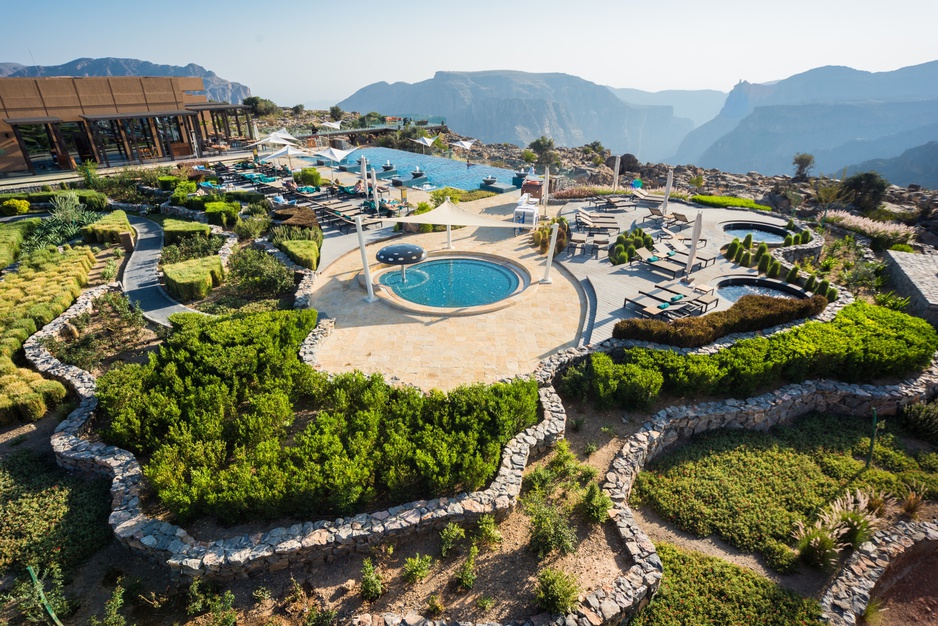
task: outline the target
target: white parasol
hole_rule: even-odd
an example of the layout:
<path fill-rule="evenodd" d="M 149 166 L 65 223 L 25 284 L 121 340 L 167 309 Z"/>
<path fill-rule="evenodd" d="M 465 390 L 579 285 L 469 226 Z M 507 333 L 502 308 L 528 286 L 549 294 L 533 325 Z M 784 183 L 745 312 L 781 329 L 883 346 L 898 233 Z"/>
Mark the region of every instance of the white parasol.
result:
<path fill-rule="evenodd" d="M 668 171 L 666 184 L 663 202 L 661 206 L 661 210 L 663 214 L 667 214 L 668 202 L 671 191 L 673 182 L 673 169 L 669 167 Z"/>
<path fill-rule="evenodd" d="M 613 194 L 617 193 L 619 181 L 619 173 L 621 156 L 617 155 L 615 159 L 615 163 L 613 175 Z"/>
<path fill-rule="evenodd" d="M 289 144 L 281 149 L 271 154 L 264 157 L 265 160 L 269 160 L 278 158 L 287 157 L 290 169 L 293 170 L 292 165 L 292 156 L 310 156 L 308 152 Z"/>
<path fill-rule="evenodd" d="M 688 259 L 686 269 L 687 274 L 691 273 L 695 260 L 699 241 L 702 229 L 702 213 L 698 211 L 694 224 L 692 235 L 692 244 L 688 255 Z"/>

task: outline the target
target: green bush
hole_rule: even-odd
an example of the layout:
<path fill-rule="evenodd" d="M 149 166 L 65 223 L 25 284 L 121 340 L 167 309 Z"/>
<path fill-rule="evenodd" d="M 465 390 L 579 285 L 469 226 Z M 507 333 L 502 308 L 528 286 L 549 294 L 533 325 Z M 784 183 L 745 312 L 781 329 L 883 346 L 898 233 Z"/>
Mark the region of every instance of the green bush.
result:
<path fill-rule="evenodd" d="M 827 279 L 823 279 L 816 287 L 815 292 L 820 295 L 826 296 L 830 288 L 830 283 Z"/>
<path fill-rule="evenodd" d="M 477 524 L 477 530 L 476 539 L 480 542 L 490 547 L 501 543 L 502 539 L 502 535 L 498 529 L 497 524 L 493 515 L 488 514 L 480 517 Z"/>
<path fill-rule="evenodd" d="M 763 552 L 771 566 L 783 572 L 792 571 L 792 554 L 778 545 L 790 543 L 795 522 L 804 522 L 806 530 L 814 526 L 812 520 L 846 489 L 874 489 L 903 495 L 911 484 L 919 483 L 927 494 L 938 494 L 938 473 L 904 451 L 891 426 L 877 440 L 871 470 L 864 472 L 864 459 L 869 446 L 869 421 L 852 417 L 812 414 L 766 432 L 726 429 L 696 435 L 684 447 L 657 458 L 640 473 L 633 488 L 633 503 L 650 503 L 658 513 L 686 531 L 702 537 L 716 534 L 742 550 Z M 825 548 L 826 538 L 815 542 L 813 533 L 808 541 L 818 544 L 811 549 Z"/>
<path fill-rule="evenodd" d="M 250 217 L 246 219 L 238 219 L 233 228 L 234 232 L 241 241 L 257 239 L 262 233 L 268 229 L 271 223 L 271 219 L 265 216 L 263 217 Z"/>
<path fill-rule="evenodd" d="M 382 578 L 375 568 L 370 558 L 366 558 L 363 562 L 362 571 L 361 594 L 362 598 L 367 601 L 376 601 L 384 592 Z"/>
<path fill-rule="evenodd" d="M 599 523 L 608 520 L 608 511 L 612 506 L 612 500 L 599 486 L 597 482 L 590 482 L 580 501 L 580 506 L 583 513 L 588 520 L 595 523 Z"/>
<path fill-rule="evenodd" d="M 27 200 L 12 198 L 5 201 L 0 206 L 0 211 L 6 216 L 14 216 L 28 213 L 30 209 L 30 204 Z"/>
<path fill-rule="evenodd" d="M 216 235 L 206 236 L 195 235 L 183 237 L 173 237 L 176 242 L 163 248 L 161 254 L 161 264 L 168 265 L 176 264 L 185 261 L 217 255 L 224 242 L 224 238 Z"/>
<path fill-rule="evenodd" d="M 777 260 L 773 260 L 768 269 L 767 273 L 767 277 L 773 279 L 778 279 L 781 271 L 781 262 Z"/>
<path fill-rule="evenodd" d="M 249 296 L 278 297 L 292 289 L 294 285 L 294 278 L 293 273 L 273 256 L 263 251 L 250 247 L 246 247 L 237 251 L 230 257 L 228 266 L 229 274 L 229 280 L 240 294 Z"/>
<path fill-rule="evenodd" d="M 158 185 L 161 190 L 166 191 L 173 191 L 176 187 L 180 180 L 180 179 L 174 176 L 159 176 L 158 179 Z"/>
<path fill-rule="evenodd" d="M 187 181 L 181 181 L 176 185 L 170 200 L 170 204 L 177 206 L 186 206 L 189 194 L 195 193 L 197 188 L 196 183 Z"/>
<path fill-rule="evenodd" d="M 269 204 L 262 193 L 254 191 L 246 191 L 240 190 L 238 191 L 229 191 L 224 194 L 224 200 L 227 202 L 236 202 L 248 204 Z"/>
<path fill-rule="evenodd" d="M 280 516 L 349 514 L 378 503 L 394 504 L 481 488 L 498 472 L 502 449 L 509 439 L 537 421 L 537 384 L 534 380 L 465 387 L 425 395 L 414 388 L 389 385 L 379 375 L 366 376 L 358 372 L 326 377 L 298 360 L 299 347 L 316 323 L 316 311 L 304 310 L 213 317 L 191 314 L 172 316 L 175 331 L 147 364 L 116 367 L 99 378 L 97 388 L 107 441 L 146 455 L 149 460 L 142 469 L 162 503 L 182 519 L 211 513 L 227 523 Z M 294 424 L 297 406 L 317 417 Z"/>
<path fill-rule="evenodd" d="M 224 277 L 224 271 L 220 259 L 216 256 L 198 258 L 162 266 L 167 289 L 171 295 L 183 301 L 197 300 L 205 298 L 212 288 L 221 284 Z"/>
<path fill-rule="evenodd" d="M 634 626 L 676 626 L 680 624 L 759 624 L 763 626 L 822 626 L 820 606 L 816 600 L 803 597 L 772 582 L 749 569 L 731 564 L 722 559 L 683 549 L 664 543 L 654 545 L 663 564 L 664 574 L 659 589 L 649 605 L 638 614 L 629 625 Z"/>
<path fill-rule="evenodd" d="M 411 584 L 415 584 L 422 581 L 429 575 L 433 560 L 430 555 L 425 555 L 421 556 L 419 552 L 415 556 L 406 558 L 403 570 L 403 576 L 405 581 Z"/>
<path fill-rule="evenodd" d="M 792 234 L 787 234 L 783 242 L 783 247 L 788 247 L 794 245 L 794 240 Z"/>
<path fill-rule="evenodd" d="M 467 558 L 460 567 L 456 576 L 456 581 L 459 587 L 466 590 L 472 589 L 477 578 L 475 570 L 476 559 L 480 550 L 474 543 L 470 548 Z"/>
<path fill-rule="evenodd" d="M 310 168 L 304 168 L 300 171 L 293 174 L 293 180 L 299 185 L 303 186 L 320 187 L 322 184 L 322 178 L 317 168 L 312 167 Z"/>
<path fill-rule="evenodd" d="M 768 245 L 764 242 L 760 242 L 755 253 L 754 262 L 759 263 L 763 257 L 768 254 Z"/>
<path fill-rule="evenodd" d="M 164 245 L 170 245 L 175 244 L 184 239 L 199 236 L 206 238 L 209 236 L 211 231 L 209 226 L 200 222 L 171 218 L 165 218 L 162 222 L 162 226 L 164 233 Z"/>
<path fill-rule="evenodd" d="M 816 297 L 809 299 L 777 298 L 768 296 L 746 295 L 741 298 L 727 310 L 714 312 L 704 316 L 683 318 L 668 322 L 657 320 L 631 319 L 619 320 L 612 331 L 615 339 L 631 339 L 684 347 L 701 347 L 729 334 L 758 331 L 796 320 L 814 316 L 823 311 L 827 303 L 826 299 Z"/>
<path fill-rule="evenodd" d="M 209 222 L 210 223 L 227 227 L 235 224 L 239 216 L 240 210 L 240 204 L 236 202 L 205 202 L 205 212 Z"/>
<path fill-rule="evenodd" d="M 758 271 L 761 273 L 768 273 L 770 263 L 772 259 L 768 254 L 764 254 L 759 258 L 758 265 Z"/>
<path fill-rule="evenodd" d="M 729 260 L 734 260 L 740 248 L 740 242 L 738 238 L 734 238 L 734 239 L 728 246 L 725 254 L 725 258 Z"/>
<path fill-rule="evenodd" d="M 789 283 L 798 283 L 799 275 L 799 269 L 797 265 L 793 265 L 786 276 L 785 281 Z"/>
<path fill-rule="evenodd" d="M 753 240 L 753 233 L 748 233 L 745 237 L 743 241 L 742 246 L 745 250 L 750 250 L 752 246 Z"/>
<path fill-rule="evenodd" d="M 904 407 L 902 411 L 902 416 L 903 424 L 908 430 L 924 439 L 933 445 L 938 446 L 938 404 L 934 403 L 929 403 L 917 402 Z"/>
<path fill-rule="evenodd" d="M 902 243 L 898 243 L 889 247 L 889 250 L 909 253 L 913 253 L 914 249 L 910 245 Z"/>
<path fill-rule="evenodd" d="M 465 540 L 465 530 L 460 526 L 454 522 L 450 522 L 440 533 L 441 543 L 441 558 L 446 558 L 447 554 L 461 541 Z"/>
<path fill-rule="evenodd" d="M 93 223 L 83 227 L 81 231 L 86 241 L 90 243 L 120 243 L 120 235 L 123 233 L 129 233 L 133 234 L 133 230 L 124 211 L 117 210 L 105 215 Z"/>
<path fill-rule="evenodd" d="M 817 279 L 815 274 L 809 275 L 804 287 L 806 291 L 814 292 L 817 284 Z"/>
<path fill-rule="evenodd" d="M 296 263 L 308 269 L 317 270 L 320 256 L 319 247 L 315 241 L 297 240 L 289 240 L 287 241 L 282 241 L 278 246 L 288 257 Z"/>
<path fill-rule="evenodd" d="M 576 531 L 572 526 L 565 511 L 561 509 L 559 505 L 549 502 L 539 495 L 535 494 L 526 498 L 524 502 L 525 511 L 531 518 L 531 529 L 530 546 L 537 556 L 542 559 L 555 552 L 565 555 L 576 551 L 577 543 Z"/>
<path fill-rule="evenodd" d="M 738 198 L 730 196 L 713 196 L 695 195 L 691 197 L 691 201 L 695 203 L 721 208 L 734 207 L 750 208 L 765 211 L 771 211 L 771 207 L 755 203 L 753 200 L 749 199 Z"/>
<path fill-rule="evenodd" d="M 15 261 L 18 256 L 25 238 L 40 224 L 40 218 L 30 218 L 6 223 L 0 223 L 0 268 L 6 267 Z"/>
<path fill-rule="evenodd" d="M 741 256 L 739 264 L 745 267 L 750 267 L 752 263 L 751 254 L 748 250 L 743 252 L 742 256 Z"/>
<path fill-rule="evenodd" d="M 564 615 L 571 612 L 576 606 L 578 596 L 580 592 L 578 582 L 575 576 L 553 568 L 548 567 L 540 571 L 537 577 L 538 581 L 535 593 L 538 607 L 554 615 Z"/>

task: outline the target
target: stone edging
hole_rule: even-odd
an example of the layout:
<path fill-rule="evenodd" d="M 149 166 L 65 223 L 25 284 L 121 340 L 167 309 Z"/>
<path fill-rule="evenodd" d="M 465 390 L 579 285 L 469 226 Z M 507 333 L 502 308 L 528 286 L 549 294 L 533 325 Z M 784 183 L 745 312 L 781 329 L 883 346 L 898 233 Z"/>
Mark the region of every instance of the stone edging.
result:
<path fill-rule="evenodd" d="M 571 348 L 542 362 L 535 375 L 540 384 L 539 395 L 545 419 L 512 439 L 505 447 L 497 476 L 486 490 L 444 498 L 414 502 L 383 511 L 330 521 L 308 522 L 255 535 L 243 535 L 210 542 L 196 540 L 182 528 L 146 516 L 140 507 L 139 494 L 142 471 L 134 455 L 122 449 L 81 439 L 82 432 L 97 405 L 94 377 L 79 368 L 61 364 L 38 343 L 42 337 L 56 334 L 67 320 L 90 309 L 92 300 L 108 289 L 120 289 L 117 283 L 85 291 L 67 311 L 27 340 L 23 351 L 37 369 L 72 385 L 81 398 L 80 406 L 58 426 L 51 440 L 59 464 L 68 469 L 84 469 L 112 476 L 112 512 L 108 520 L 119 542 L 166 564 L 175 572 L 193 576 L 234 577 L 257 571 L 276 571 L 312 558 L 324 558 L 373 545 L 390 538 L 437 529 L 451 521 L 466 522 L 487 513 L 502 514 L 516 504 L 529 454 L 542 452 L 563 438 L 567 416 L 551 382 L 560 369 L 598 349 L 607 350 L 619 346 L 611 341 L 596 348 Z M 938 387 L 938 365 L 934 364 L 916 377 L 891 386 L 855 385 L 823 380 L 785 386 L 773 392 L 745 400 L 730 399 L 686 407 L 669 407 L 655 414 L 620 448 L 602 487 L 615 502 L 610 514 L 634 564 L 611 584 L 590 592 L 569 616 L 554 618 L 550 623 L 589 626 L 629 619 L 649 602 L 661 582 L 662 566 L 653 544 L 635 521 L 627 502 L 633 482 L 645 464 L 680 437 L 733 425 L 762 430 L 814 410 L 866 415 L 874 406 L 884 415 L 894 413 L 902 404 L 923 400 Z M 314 361 L 318 342 L 331 332 L 331 320 L 323 320 L 302 344 L 301 353 L 304 362 Z"/>
<path fill-rule="evenodd" d="M 928 541 L 938 541 L 938 525 L 933 523 L 901 521 L 895 525 L 879 531 L 867 542 L 863 544 L 850 556 L 837 576 L 829 583 L 821 598 L 823 617 L 833 626 L 854 626 L 857 622 L 857 618 L 863 615 L 870 599 L 870 595 L 877 582 L 888 568 L 889 564 L 917 544 Z"/>
<path fill-rule="evenodd" d="M 269 242 L 268 238 L 261 238 L 254 240 L 252 245 L 256 248 L 262 250 L 276 258 L 290 270 L 303 276 L 295 291 L 294 309 L 307 309 L 311 307 L 312 294 L 317 276 L 316 272 L 297 264 L 278 248 Z"/>

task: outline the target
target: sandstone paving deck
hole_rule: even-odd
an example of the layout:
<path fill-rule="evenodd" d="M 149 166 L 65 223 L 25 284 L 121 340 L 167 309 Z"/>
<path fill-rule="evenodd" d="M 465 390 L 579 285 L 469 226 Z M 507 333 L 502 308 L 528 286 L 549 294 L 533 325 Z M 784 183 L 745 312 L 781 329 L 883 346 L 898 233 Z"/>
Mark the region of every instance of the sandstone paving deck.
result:
<path fill-rule="evenodd" d="M 358 369 L 368 373 L 377 372 L 426 389 L 434 388 L 450 389 L 462 384 L 496 381 L 508 377 L 532 372 L 540 359 L 556 351 L 579 345 L 585 319 L 584 297 L 570 274 L 555 265 L 550 285 L 537 284 L 544 272 L 544 258 L 530 245 L 527 233 L 517 236 L 509 229 L 462 228 L 453 230 L 453 245 L 459 251 L 488 253 L 508 257 L 526 267 L 531 275 L 532 284 L 518 303 L 497 311 L 468 316 L 421 315 L 402 310 L 382 301 L 371 303 L 365 301 L 366 292 L 359 282 L 361 259 L 358 250 L 352 250 L 321 271 L 312 300 L 312 306 L 335 321 L 335 330 L 323 344 L 319 353 L 319 366 L 325 371 L 340 372 Z M 485 208 L 489 216 L 509 215 L 517 200 L 515 193 L 472 203 L 474 209 Z M 430 252 L 442 249 L 446 240 L 445 232 L 406 235 L 401 239 L 423 246 Z M 373 259 L 380 243 L 368 246 L 369 259 Z"/>

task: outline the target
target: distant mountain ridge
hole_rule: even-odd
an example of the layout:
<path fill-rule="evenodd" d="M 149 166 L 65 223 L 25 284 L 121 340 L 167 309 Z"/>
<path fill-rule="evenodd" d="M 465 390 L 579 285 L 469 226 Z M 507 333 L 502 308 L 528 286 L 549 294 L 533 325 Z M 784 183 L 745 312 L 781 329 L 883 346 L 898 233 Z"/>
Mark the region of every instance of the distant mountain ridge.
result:
<path fill-rule="evenodd" d="M 814 154 L 818 171 L 830 172 L 876 157 L 894 157 L 907 149 L 938 138 L 938 61 L 890 71 L 874 73 L 834 66 L 817 68 L 771 84 L 752 84 L 740 81 L 730 93 L 718 116 L 687 134 L 677 152 L 668 161 L 672 163 L 691 163 L 706 168 L 716 168 L 726 171 L 758 171 L 764 174 L 791 173 L 793 155 L 799 151 Z"/>
<path fill-rule="evenodd" d="M 194 76 L 202 78 L 207 97 L 211 100 L 239 104 L 252 94 L 250 88 L 242 84 L 225 80 L 213 72 L 199 65 L 192 63 L 185 66 L 162 65 L 136 59 L 107 57 L 94 59 L 90 58 L 80 58 L 64 64 L 55 66 L 24 66 L 14 63 L 0 63 L 0 77 L 4 67 L 19 66 L 6 76 L 12 77 L 65 76 Z"/>
<path fill-rule="evenodd" d="M 938 140 L 911 148 L 896 157 L 885 159 L 874 159 L 847 167 L 848 175 L 859 172 L 876 171 L 892 183 L 897 185 L 904 186 L 915 183 L 930 189 L 938 189 Z"/>
<path fill-rule="evenodd" d="M 577 146 L 597 140 L 615 152 L 630 152 L 645 160 L 659 160 L 674 152 L 682 139 L 693 127 L 692 121 L 675 116 L 671 106 L 635 106 L 625 103 L 607 88 L 571 75 L 556 73 L 540 74 L 500 70 L 479 72 L 437 72 L 432 79 L 412 84 L 379 82 L 366 86 L 338 104 L 342 109 L 362 112 L 375 111 L 390 115 L 431 114 L 445 116 L 448 125 L 459 132 L 489 143 L 506 142 L 524 146 L 543 135 L 551 137 L 558 146 Z"/>
<path fill-rule="evenodd" d="M 667 90 L 656 92 L 650 92 L 629 88 L 608 88 L 622 100 L 634 105 L 673 106 L 674 116 L 690 119 L 696 127 L 714 118 L 721 110 L 728 94 L 717 90 Z"/>

